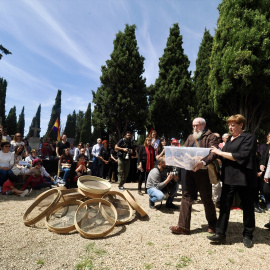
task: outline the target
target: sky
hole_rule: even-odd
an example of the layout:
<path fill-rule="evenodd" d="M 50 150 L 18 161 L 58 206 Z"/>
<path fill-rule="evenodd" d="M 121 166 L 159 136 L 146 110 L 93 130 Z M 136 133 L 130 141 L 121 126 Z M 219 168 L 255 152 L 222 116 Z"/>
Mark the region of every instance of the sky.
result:
<path fill-rule="evenodd" d="M 13 54 L 4 56 L 0 62 L 0 74 L 8 83 L 6 99 L 6 116 L 12 107 L 16 106 L 17 118 L 23 107 L 25 108 L 25 135 L 27 135 L 32 120 L 36 113 L 39 104 L 41 104 L 41 136 L 46 133 L 52 109 L 59 88 L 62 92 L 61 115 L 61 128 L 64 129 L 68 113 L 72 114 L 73 110 L 85 112 L 89 103 L 92 103 L 92 112 L 94 108 L 92 101 L 92 89 L 95 93 L 100 84 L 101 66 L 106 64 L 113 50 L 113 42 L 117 33 L 124 31 L 126 24 L 136 24 L 136 35 L 139 52 L 145 58 L 144 67 L 145 71 L 143 75 L 146 79 L 147 86 L 154 84 L 159 72 L 158 63 L 163 54 L 169 34 L 170 29 L 174 23 L 178 23 L 183 40 L 184 53 L 188 56 L 190 63 L 189 70 L 193 72 L 196 68 L 196 59 L 205 28 L 214 36 L 219 14 L 217 8 L 222 0 L 0 0 L 0 43 Z"/>

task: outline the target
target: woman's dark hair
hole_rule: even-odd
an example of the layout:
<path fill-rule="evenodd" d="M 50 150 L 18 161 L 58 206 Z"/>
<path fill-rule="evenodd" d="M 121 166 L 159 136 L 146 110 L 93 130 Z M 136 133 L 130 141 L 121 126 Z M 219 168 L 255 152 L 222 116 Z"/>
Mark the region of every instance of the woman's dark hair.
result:
<path fill-rule="evenodd" d="M 6 145 L 10 145 L 10 142 L 6 141 L 1 143 L 1 148 L 2 148 Z"/>
<path fill-rule="evenodd" d="M 78 156 L 78 160 L 79 159 L 82 157 L 86 158 L 85 157 L 85 154 L 81 154 Z"/>
<path fill-rule="evenodd" d="M 70 152 L 69 154 L 69 150 L 67 156 L 65 153 L 67 149 L 68 151 L 68 148 L 65 148 L 63 151 L 63 152 L 61 156 L 64 157 L 68 156 L 71 157 Z"/>
<path fill-rule="evenodd" d="M 163 148 L 162 142 L 167 140 L 166 139 L 165 137 L 161 137 L 159 143 L 158 148 L 158 152 L 160 152 L 164 149 Z"/>
<path fill-rule="evenodd" d="M 16 153 L 19 147 L 23 146 L 22 145 L 17 145 L 16 147 L 15 145 L 14 152 Z M 24 146 L 22 149 L 18 154 L 19 155 L 23 152 L 24 148 Z"/>

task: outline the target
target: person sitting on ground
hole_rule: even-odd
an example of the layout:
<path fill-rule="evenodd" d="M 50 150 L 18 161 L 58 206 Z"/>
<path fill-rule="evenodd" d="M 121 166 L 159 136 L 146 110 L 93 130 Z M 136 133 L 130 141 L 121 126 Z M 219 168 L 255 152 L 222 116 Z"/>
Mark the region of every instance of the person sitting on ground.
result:
<path fill-rule="evenodd" d="M 73 162 L 73 163 L 70 170 L 69 178 L 65 185 L 68 188 L 77 188 L 77 181 L 80 176 L 88 174 L 87 173 L 87 169 L 85 165 L 85 156 L 84 154 L 80 154 L 78 160 L 78 162 Z"/>
<path fill-rule="evenodd" d="M 65 183 L 68 179 L 70 171 L 71 166 L 73 162 L 72 156 L 69 153 L 69 149 L 64 149 L 64 151 L 60 158 L 60 168 L 63 172 L 64 171 L 63 179 Z"/>
<path fill-rule="evenodd" d="M 37 158 L 37 154 L 35 149 L 31 149 L 31 151 L 27 157 L 25 158 L 25 162 L 26 161 L 31 164 L 32 164 L 32 161 Z"/>
<path fill-rule="evenodd" d="M 32 163 L 32 167 L 31 174 L 28 178 L 22 189 L 23 190 L 29 187 L 29 186 L 35 190 L 40 190 L 41 188 L 50 187 L 57 184 L 55 181 L 46 182 L 44 178 L 43 178 L 41 174 L 41 170 L 43 163 L 41 159 L 35 159 Z"/>
<path fill-rule="evenodd" d="M 13 167 L 14 163 L 14 152 L 10 152 L 10 143 L 8 142 L 2 142 L 1 144 L 0 159 L 0 187 L 2 187 L 5 181 L 9 178 L 9 179 L 13 177 L 13 173 L 11 169 Z"/>
<path fill-rule="evenodd" d="M 173 204 L 174 197 L 176 196 L 177 192 L 177 186 L 178 188 L 177 182 L 178 176 L 171 174 L 167 175 L 166 170 L 167 166 L 166 165 L 165 159 L 166 158 L 163 157 L 159 158 L 157 167 L 153 168 L 150 172 L 147 179 L 147 183 L 146 186 L 148 195 L 150 196 L 149 201 L 149 207 L 151 208 L 155 208 L 155 202 L 161 201 L 165 198 L 165 194 L 168 192 L 169 196 L 166 202 L 166 207 L 169 208 L 176 209 L 180 208 Z"/>
<path fill-rule="evenodd" d="M 23 143 L 22 137 L 20 133 L 16 133 L 13 139 L 10 143 L 11 144 L 11 148 L 10 150 L 12 153 L 17 145 L 21 145 L 24 146 L 24 141 Z"/>
<path fill-rule="evenodd" d="M 23 152 L 24 150 L 28 157 L 28 153 L 25 147 L 21 145 L 17 145 L 16 147 L 15 145 L 14 154 L 14 164 L 16 165 L 20 164 L 18 163 L 24 159 L 23 154 Z"/>
<path fill-rule="evenodd" d="M 17 195 L 21 197 L 27 196 L 31 193 L 32 189 L 28 190 L 29 189 L 25 189 L 24 191 L 16 189 L 15 186 L 16 178 L 12 179 L 8 179 L 3 185 L 2 192 L 3 195 Z"/>

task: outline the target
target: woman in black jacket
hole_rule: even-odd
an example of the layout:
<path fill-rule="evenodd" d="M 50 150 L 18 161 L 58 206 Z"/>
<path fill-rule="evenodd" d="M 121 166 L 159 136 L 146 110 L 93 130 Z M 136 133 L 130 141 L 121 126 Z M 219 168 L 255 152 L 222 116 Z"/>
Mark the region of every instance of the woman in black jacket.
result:
<path fill-rule="evenodd" d="M 254 202 L 254 190 L 257 184 L 256 155 L 257 144 L 256 143 L 256 138 L 254 135 L 244 131 L 246 124 L 246 120 L 242 115 L 238 114 L 228 118 L 227 122 L 231 134 L 223 148 L 222 151 L 215 147 L 211 147 L 211 151 L 218 155 L 222 158 L 222 173 L 221 177 L 223 182 L 220 204 L 220 213 L 216 228 L 216 234 L 207 238 L 210 240 L 217 243 L 224 243 L 226 240 L 226 234 L 230 213 L 230 211 L 235 192 L 238 192 L 240 198 L 242 203 L 244 228 L 243 233 L 243 242 L 245 247 L 250 248 L 253 246 L 252 240 L 255 227 Z"/>

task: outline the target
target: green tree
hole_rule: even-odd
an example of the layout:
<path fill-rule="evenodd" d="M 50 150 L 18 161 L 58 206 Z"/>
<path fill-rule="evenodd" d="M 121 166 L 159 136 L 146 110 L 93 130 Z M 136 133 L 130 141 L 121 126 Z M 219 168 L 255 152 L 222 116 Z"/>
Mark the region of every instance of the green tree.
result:
<path fill-rule="evenodd" d="M 34 135 L 34 128 L 36 128 L 40 129 L 40 125 L 41 109 L 41 103 L 38 107 L 37 111 L 35 115 L 32 120 L 27 137 L 30 138 L 28 137 L 33 137 Z M 39 137 L 40 137 L 40 131 L 36 131 L 36 136 Z"/>
<path fill-rule="evenodd" d="M 205 29 L 204 34 L 199 50 L 196 62 L 196 69 L 194 73 L 193 82 L 194 92 L 196 96 L 196 102 L 194 103 L 195 115 L 193 116 L 200 116 L 206 119 L 208 127 L 214 132 L 218 132 L 222 134 L 226 131 L 225 127 L 221 124 L 222 122 L 221 120 L 215 112 L 212 100 L 210 99 L 210 95 L 211 89 L 208 82 L 210 69 L 210 60 L 213 43 L 213 38 L 210 33 L 209 30 Z"/>
<path fill-rule="evenodd" d="M 224 116 L 240 113 L 247 119 L 247 128 L 255 134 L 263 120 L 269 119 L 270 115 L 270 46 L 270 1 L 266 0 L 224 0 L 219 6 L 219 17 L 215 34 L 212 53 L 210 61 L 211 70 L 209 80 L 211 88 L 211 96 L 214 103 L 215 110 L 220 116 Z"/>
<path fill-rule="evenodd" d="M 7 85 L 7 81 L 4 79 L 0 77 L 0 124 L 2 123 L 3 126 L 5 126 L 5 109 L 6 95 Z"/>
<path fill-rule="evenodd" d="M 23 138 L 24 136 L 25 120 L 24 107 L 24 105 L 21 112 L 21 114 L 19 116 L 17 124 L 17 132 L 22 134 L 21 135 Z"/>
<path fill-rule="evenodd" d="M 190 63 L 187 56 L 184 53 L 182 37 L 180 34 L 180 29 L 177 23 L 170 28 L 170 32 L 164 52 L 163 56 L 160 58 L 159 67 L 159 75 L 154 84 L 149 87 L 149 103 L 150 105 L 149 112 L 151 126 L 155 128 L 159 134 L 163 134 L 167 137 L 179 137 L 187 135 L 190 131 L 190 120 L 193 109 L 191 105 L 192 101 L 191 86 L 191 73 L 188 69 Z"/>
<path fill-rule="evenodd" d="M 0 54 L 0 61 L 2 59 L 3 55 L 3 54 L 8 55 L 9 54 L 13 54 L 11 52 L 1 45 L 0 46 L 0 52 L 3 52 L 1 53 Z"/>
<path fill-rule="evenodd" d="M 128 130 L 142 132 L 144 132 L 147 114 L 147 91 L 145 83 L 145 78 L 141 77 L 144 71 L 144 57 L 139 54 L 135 32 L 136 25 L 126 25 L 124 32 L 119 31 L 114 42 L 114 49 L 111 55 L 111 59 L 106 61 L 106 66 L 102 66 L 101 85 L 95 94 L 93 91 L 93 101 L 95 104 L 92 116 L 92 122 L 95 129 L 99 130 L 103 128 L 110 134 L 112 138 L 117 140 L 122 137 L 124 132 Z"/>
<path fill-rule="evenodd" d="M 72 116 L 71 114 L 68 114 L 66 124 L 64 131 L 64 134 L 69 138 L 74 138 L 75 140 L 76 126 L 76 113 L 74 109 Z"/>
<path fill-rule="evenodd" d="M 83 121 L 80 137 L 80 141 L 82 141 L 84 143 L 91 143 L 92 139 L 91 126 L 91 103 L 89 103 L 88 106 L 87 111 L 86 109 L 85 115 Z"/>
<path fill-rule="evenodd" d="M 15 135 L 17 130 L 17 119 L 16 112 L 16 108 L 14 105 L 14 107 L 10 109 L 9 113 L 6 119 L 6 125 L 5 125 L 7 129 L 8 134 L 13 135 Z"/>
<path fill-rule="evenodd" d="M 57 140 L 57 132 L 52 131 L 52 129 L 58 117 L 59 121 L 59 126 L 60 128 L 60 123 L 61 105 L 61 90 L 58 90 L 57 95 L 56 97 L 54 107 L 53 105 L 52 110 L 50 120 L 48 124 L 48 128 L 46 133 L 45 138 L 48 137 L 52 139 L 53 140 Z"/>
<path fill-rule="evenodd" d="M 75 137 L 75 142 L 78 143 L 80 142 L 81 131 L 82 129 L 84 118 L 85 117 L 84 112 L 79 110 L 79 111 L 76 116 L 76 122 Z"/>

